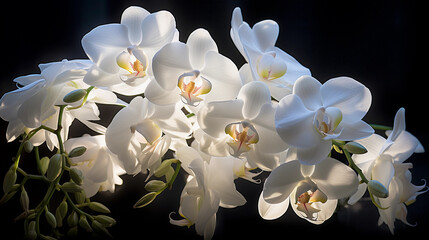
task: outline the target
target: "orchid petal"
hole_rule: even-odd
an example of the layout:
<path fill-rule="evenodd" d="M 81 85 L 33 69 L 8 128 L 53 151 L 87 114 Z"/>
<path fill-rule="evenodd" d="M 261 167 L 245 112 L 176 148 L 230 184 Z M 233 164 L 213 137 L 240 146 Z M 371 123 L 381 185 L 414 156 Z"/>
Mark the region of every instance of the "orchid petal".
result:
<path fill-rule="evenodd" d="M 150 14 L 148 11 L 140 7 L 132 6 L 124 10 L 121 17 L 121 24 L 126 26 L 128 30 L 128 37 L 132 45 L 137 45 L 141 42 L 142 38 L 142 30 L 141 28 L 143 20 Z"/>
<path fill-rule="evenodd" d="M 279 32 L 279 27 L 277 23 L 275 21 L 271 20 L 264 20 L 255 24 L 252 29 L 253 33 L 256 37 L 257 38 L 258 46 L 261 51 L 266 51 L 266 49 L 275 45 Z"/>
<path fill-rule="evenodd" d="M 351 78 L 345 77 L 340 77 L 331 79 L 324 83 L 320 89 L 323 103 L 324 107 L 336 107 L 340 109 L 343 115 L 343 122 L 355 122 L 362 119 L 368 111 L 371 104 L 371 99 L 372 99 L 370 90 L 360 83 L 355 80 Z"/>
<path fill-rule="evenodd" d="M 212 38 L 207 30 L 200 28 L 193 31 L 189 36 L 186 44 L 189 48 L 189 55 L 191 64 L 194 69 L 202 69 L 205 64 L 205 59 L 206 54 L 210 51 L 219 52 L 216 44 Z"/>
<path fill-rule="evenodd" d="M 209 51 L 205 56 L 205 65 L 203 69 L 201 69 L 201 75 L 206 79 L 212 83 L 212 87 L 210 92 L 206 95 L 205 102 L 230 100 L 235 98 L 240 90 L 241 86 L 242 86 L 240 76 L 238 70 L 236 66 L 231 60 L 224 56 L 214 51 Z"/>
<path fill-rule="evenodd" d="M 402 132 L 403 131 L 405 131 L 406 124 L 405 121 L 405 110 L 404 108 L 400 108 L 397 112 L 395 116 L 393 129 L 388 138 L 387 141 L 392 141 L 394 142 Z"/>
<path fill-rule="evenodd" d="M 180 89 L 176 88 L 170 91 L 166 90 L 160 86 L 156 80 L 151 80 L 148 85 L 145 91 L 145 97 L 150 101 L 153 103 L 161 105 L 168 105 L 177 103 L 180 99 Z"/>
<path fill-rule="evenodd" d="M 276 111 L 275 118 L 275 123 L 276 129 L 279 135 L 286 143 L 299 148 L 304 148 L 313 147 L 321 141 L 321 137 L 315 130 L 313 126 L 313 120 L 314 112 L 307 109 L 301 99 L 296 95 L 288 95 L 280 101 Z"/>
<path fill-rule="evenodd" d="M 332 145 L 332 141 L 320 139 L 318 144 L 316 144 L 312 147 L 304 148 L 297 148 L 296 151 L 298 159 L 299 160 L 301 164 L 308 165 L 313 165 L 317 164 L 322 161 L 327 157 L 331 150 Z"/>
<path fill-rule="evenodd" d="M 366 162 L 373 161 L 379 156 L 379 152 L 386 140 L 386 139 L 381 136 L 377 134 L 374 134 L 370 136 L 369 137 L 357 140 L 355 141 L 360 144 L 366 148 L 368 152 L 363 154 L 354 154 L 352 157 L 356 164 L 360 165 Z"/>
<path fill-rule="evenodd" d="M 259 136 L 258 147 L 262 152 L 267 153 L 276 153 L 284 151 L 288 146 L 280 137 L 274 127 L 274 118 L 276 109 L 272 106 L 271 102 L 266 104 L 262 105 L 260 110 L 253 120 L 252 118 L 252 123 L 254 124 Z"/>
<path fill-rule="evenodd" d="M 271 96 L 269 90 L 265 84 L 261 82 L 250 82 L 242 87 L 237 97 L 239 99 L 243 101 L 243 115 L 245 119 L 252 119 L 256 117 L 260 111 L 263 105 L 267 103 L 271 103 Z"/>
<path fill-rule="evenodd" d="M 311 177 L 311 178 L 316 184 L 319 190 L 328 196 L 328 199 L 340 199 L 351 195 L 356 192 L 359 182 L 356 173 L 349 167 L 339 161 L 329 157 L 317 165 Z"/>
<path fill-rule="evenodd" d="M 286 63 L 287 69 L 286 73 L 280 78 L 278 79 L 281 79 L 290 85 L 293 85 L 299 77 L 308 75 L 311 76 L 311 73 L 309 69 L 305 67 L 301 64 L 293 57 L 287 53 L 277 47 L 272 47 L 265 50 L 268 51 L 273 51 L 276 53 L 276 57 L 285 63 Z"/>
<path fill-rule="evenodd" d="M 359 201 L 364 195 L 367 189 L 367 184 L 359 184 L 358 189 L 353 195 L 351 195 L 347 202 L 348 204 L 352 205 Z"/>
<path fill-rule="evenodd" d="M 245 53 L 238 33 L 239 27 L 243 24 L 243 20 L 241 10 L 239 7 L 236 7 L 233 11 L 232 17 L 231 20 L 231 25 L 230 36 L 236 47 L 244 58 L 247 60 L 246 54 Z"/>
<path fill-rule="evenodd" d="M 210 161 L 208 170 L 208 179 L 210 188 L 217 192 L 219 194 L 220 202 L 220 206 L 224 207 L 231 208 L 244 205 L 246 203 L 246 199 L 237 191 L 234 182 L 234 163 L 235 159 L 232 157 L 223 157 L 221 158 L 217 157 L 213 157 Z"/>
<path fill-rule="evenodd" d="M 144 19 L 141 25 L 142 36 L 142 40 L 140 44 L 141 47 L 160 47 L 172 41 L 176 31 L 176 25 L 174 17 L 170 12 L 163 10 L 149 15 Z"/>
<path fill-rule="evenodd" d="M 362 120 L 358 120 L 358 121 L 352 123 L 346 122 L 342 122 L 339 124 L 338 129 L 342 129 L 341 133 L 334 139 L 346 141 L 356 140 L 364 138 L 371 136 L 374 132 L 374 129 L 369 125 L 363 121 Z"/>
<path fill-rule="evenodd" d="M 394 163 L 401 163 L 408 159 L 421 145 L 417 138 L 413 136 L 413 135 L 406 131 L 402 131 L 396 138 L 393 144 L 392 144 L 385 150 L 383 154 L 389 155 L 392 156 Z"/>
<path fill-rule="evenodd" d="M 266 202 L 272 204 L 277 204 L 285 201 L 300 181 L 304 179 L 304 178 L 301 174 L 299 161 L 291 161 L 284 163 L 275 169 L 274 169 L 266 180 L 264 184 L 263 193 L 263 197 Z"/>
<path fill-rule="evenodd" d="M 395 172 L 391 157 L 383 154 L 377 158 L 371 172 L 371 179 L 379 181 L 382 184 L 387 188 L 385 189 L 389 189 L 389 185 L 393 177 Z"/>
<path fill-rule="evenodd" d="M 187 45 L 183 43 L 178 42 L 174 42 L 166 45 L 160 50 L 157 52 L 153 58 L 152 63 L 153 72 L 156 80 L 161 87 L 171 92 L 177 86 L 178 77 L 184 73 L 192 71 L 192 67 L 189 58 L 189 49 Z"/>
<path fill-rule="evenodd" d="M 208 103 L 199 110 L 197 117 L 198 123 L 202 130 L 211 136 L 216 138 L 220 137 L 225 134 L 224 131 L 226 125 L 234 122 L 238 122 L 242 121 L 243 117 L 242 115 L 243 101 L 239 100 L 234 100 L 232 101 L 226 101 L 212 102 Z"/>
<path fill-rule="evenodd" d="M 82 45 L 85 52 L 92 61 L 102 69 L 107 72 L 112 73 L 116 73 L 119 69 L 116 62 L 116 57 L 125 49 L 131 44 L 128 38 L 128 30 L 126 26 L 119 24 L 108 24 L 106 25 L 98 26 L 85 35 L 82 39 Z"/>
<path fill-rule="evenodd" d="M 88 71 L 83 80 L 86 84 L 93 86 L 100 87 L 106 87 L 118 84 L 123 84 L 123 83 L 120 78 L 119 75 L 110 73 L 105 71 L 96 65 L 94 64 Z M 115 62 L 116 64 L 116 59 Z"/>
<path fill-rule="evenodd" d="M 193 136 L 198 143 L 199 145 L 199 150 L 203 152 L 212 156 L 221 157 L 228 156 L 229 154 L 227 142 L 230 138 L 230 136 L 226 134 L 217 138 L 212 137 L 200 129 L 197 129 L 193 134 Z"/>
<path fill-rule="evenodd" d="M 25 86 L 43 79 L 43 77 L 39 74 L 29 74 L 31 75 L 21 76 L 16 78 L 12 81 L 20 85 Z"/>
<path fill-rule="evenodd" d="M 186 116 L 181 110 L 180 103 L 175 105 L 157 106 L 155 112 L 151 117 L 156 124 L 161 128 L 163 132 L 172 136 L 172 137 L 187 138 L 191 134 L 192 130 L 192 126 L 190 120 Z"/>
<path fill-rule="evenodd" d="M 46 97 L 46 91 L 41 90 L 43 91 L 40 91 L 36 94 L 32 96 L 24 102 L 21 105 L 17 111 L 17 115 L 27 128 L 35 128 L 39 127 L 44 119 L 42 119 L 42 114 L 44 114 L 44 112 L 42 108 L 42 104 L 44 101 Z"/>
<path fill-rule="evenodd" d="M 176 154 L 176 158 L 180 160 L 182 164 L 183 169 L 189 174 L 193 175 L 194 174 L 189 168 L 189 166 L 193 160 L 197 159 L 201 159 L 201 157 L 198 151 L 195 149 L 191 147 L 187 146 L 184 146 L 177 149 Z"/>
<path fill-rule="evenodd" d="M 258 202 L 258 211 L 261 217 L 266 220 L 273 220 L 278 218 L 282 216 L 287 210 L 289 206 L 289 197 L 288 197 L 282 202 L 275 204 L 270 204 L 265 201 L 263 197 L 263 194 L 261 192 Z"/>
<path fill-rule="evenodd" d="M 46 83 L 44 79 L 39 80 L 31 83 L 23 87 L 10 92 L 4 94 L 0 100 L 0 117 L 7 121 L 18 118 L 17 113 L 18 113 L 17 108 L 44 88 Z"/>
<path fill-rule="evenodd" d="M 319 81 L 314 78 L 310 76 L 303 76 L 299 78 L 298 78 L 295 83 L 293 89 L 293 94 L 299 96 L 306 108 L 310 110 L 315 111 L 319 109 L 322 105 L 322 101 L 321 96 L 320 89 L 322 85 Z"/>

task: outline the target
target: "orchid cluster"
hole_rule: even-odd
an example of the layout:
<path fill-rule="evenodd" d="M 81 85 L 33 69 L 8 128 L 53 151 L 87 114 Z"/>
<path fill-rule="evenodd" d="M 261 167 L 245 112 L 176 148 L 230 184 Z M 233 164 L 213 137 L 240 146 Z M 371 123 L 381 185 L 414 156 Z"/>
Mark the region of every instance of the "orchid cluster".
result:
<path fill-rule="evenodd" d="M 332 216 L 340 202 L 353 205 L 368 193 L 380 216 L 378 224 L 386 224 L 393 235 L 396 218 L 409 225 L 406 206 L 414 202 L 417 196 L 429 190 L 426 185 L 414 185 L 411 181 L 412 162 L 404 162 L 414 153 L 425 152 L 418 139 L 405 130 L 405 111 L 402 107 L 396 114 L 393 127 L 369 124 L 362 120 L 370 108 L 372 99 L 370 89 L 350 77 L 337 77 L 321 83 L 292 56 L 275 46 L 279 32 L 279 25 L 271 20 L 260 21 L 252 27 L 244 21 L 240 9 L 236 8 L 232 14 L 230 35 L 233 42 L 246 61 L 239 69 L 229 58 L 219 53 L 217 45 L 207 30 L 198 28 L 188 36 L 186 42 L 180 42 L 174 16 L 168 10 L 151 13 L 140 7 L 131 6 L 123 12 L 120 22 L 98 26 L 83 37 L 82 46 L 89 60 L 67 60 L 39 65 L 40 73 L 16 78 L 17 89 L 7 93 L 0 99 L 0 117 L 9 123 L 6 135 L 7 141 L 22 140 L 18 152 L 4 178 L 2 205 L 19 192 L 23 212 L 17 219 L 24 219 L 25 236 L 30 239 L 51 239 L 63 237 L 64 229 L 69 236 L 82 231 L 110 236 L 107 228 L 115 224 L 115 220 L 105 214 L 110 212 L 107 206 L 89 199 L 100 191 L 114 191 L 116 185 L 122 185 L 121 174 L 146 174 L 145 188 L 148 193 L 136 201 L 135 208 L 147 206 L 163 191 L 172 187 L 181 168 L 189 175 L 180 198 L 180 208 L 170 214 L 170 223 L 177 226 L 194 226 L 197 234 L 209 239 L 214 235 L 218 208 L 235 208 L 245 204 L 247 199 L 236 189 L 235 180 L 241 178 L 257 184 L 263 182 L 257 177 L 262 171 L 271 172 L 263 184 L 258 208 L 261 218 L 269 220 L 280 218 L 290 207 L 300 217 L 314 224 L 321 224 Z M 28 180 L 45 182 L 48 187 L 42 201 L 34 206 L 24 188 Z M 96 122 L 100 119 L 99 104 L 117 105 L 120 109 L 107 127 Z M 18 165 L 26 153 L 34 152 L 38 174 L 30 174 Z M 69 128 L 76 119 L 87 126 L 93 135 L 86 134 L 77 138 L 69 138 Z M 40 156 L 38 147 L 45 144 L 53 156 Z M 60 204 L 50 200 L 54 194 L 62 196 Z M 124 96 L 134 96 L 129 103 L 120 98 Z M 51 233 L 40 226 L 50 224 Z M 385 131 L 386 139 L 374 131 Z M 333 158 L 342 155 L 346 162 Z"/>

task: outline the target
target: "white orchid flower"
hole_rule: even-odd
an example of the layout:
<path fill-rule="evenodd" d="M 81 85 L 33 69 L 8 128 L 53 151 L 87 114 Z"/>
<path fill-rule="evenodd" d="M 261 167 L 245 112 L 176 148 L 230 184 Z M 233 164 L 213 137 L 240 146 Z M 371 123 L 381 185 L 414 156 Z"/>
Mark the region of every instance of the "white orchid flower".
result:
<path fill-rule="evenodd" d="M 199 110 L 197 117 L 199 126 L 206 134 L 197 135 L 196 137 L 200 144 L 200 150 L 210 150 L 206 145 L 215 144 L 214 149 L 224 149 L 223 154 L 220 150 L 218 156 L 222 156 L 230 155 L 236 157 L 240 157 L 254 153 L 269 154 L 279 153 L 285 150 L 287 146 L 279 137 L 274 128 L 274 124 L 275 104 L 271 102 L 271 96 L 269 90 L 265 84 L 261 82 L 250 82 L 243 86 L 235 100 L 212 102 L 207 104 Z M 254 164 L 263 167 L 272 163 L 264 163 L 265 159 L 251 156 L 250 159 L 254 159 Z"/>
<path fill-rule="evenodd" d="M 176 156 L 182 163 L 183 167 L 190 175 L 181 195 L 181 204 L 179 210 L 179 214 L 184 219 L 176 220 L 170 217 L 170 223 L 180 226 L 190 226 L 194 224 L 196 229 L 197 233 L 209 239 L 213 235 L 216 223 L 216 213 L 219 207 L 232 208 L 244 205 L 247 200 L 236 189 L 234 180 L 240 177 L 253 182 L 258 182 L 252 178 L 259 174 L 253 173 L 246 167 L 246 160 L 232 157 L 208 157 L 192 147 L 184 146 L 176 150 Z"/>
<path fill-rule="evenodd" d="M 275 219 L 283 215 L 288 208 L 289 202 L 297 215 L 315 224 L 319 224 L 330 218 L 335 210 L 337 204 L 337 200 L 349 196 L 355 192 L 358 186 L 358 179 L 356 174 L 353 170 L 337 160 L 328 157 L 323 161 L 316 165 L 303 165 L 297 160 L 288 161 L 273 170 L 265 182 L 263 190 L 259 199 L 258 207 L 260 215 L 265 219 Z"/>
<path fill-rule="evenodd" d="M 412 178 L 411 173 L 408 169 L 412 168 L 412 163 L 394 163 L 394 170 L 395 174 L 392 179 L 389 185 L 389 196 L 386 198 L 378 198 L 380 206 L 378 209 L 380 216 L 378 223 L 380 226 L 383 222 L 387 225 L 391 233 L 394 234 L 394 224 L 396 219 L 397 219 L 410 226 L 416 226 L 416 224 L 410 224 L 407 219 L 407 206 L 415 202 L 418 195 L 425 193 L 429 190 L 425 184 L 418 186 L 411 183 Z M 427 188 L 424 190 L 422 189 Z"/>
<path fill-rule="evenodd" d="M 123 108 L 117 113 L 108 127 L 106 133 L 106 141 L 107 145 L 112 152 L 118 155 L 120 160 L 123 162 L 125 170 L 130 174 L 135 174 L 141 171 L 145 172 L 148 168 L 151 173 L 161 164 L 161 158 L 169 148 L 172 138 L 188 138 L 191 132 L 191 123 L 181 110 L 179 105 L 171 105 L 161 106 L 150 103 L 147 99 L 139 96 L 134 98 L 127 107 Z"/>
<path fill-rule="evenodd" d="M 176 156 L 182 163 L 183 168 L 191 175 L 194 173 L 188 167 L 193 160 L 197 159 L 208 163 L 207 170 L 208 176 L 206 180 L 206 186 L 215 191 L 220 196 L 220 207 L 231 208 L 244 205 L 246 202 L 245 198 L 237 191 L 234 182 L 235 179 L 242 178 L 255 183 L 259 181 L 252 179 L 260 173 L 252 173 L 245 163 L 247 163 L 246 159 L 235 158 L 231 156 L 223 157 L 217 157 L 205 156 L 205 154 L 192 147 L 184 146 L 176 150 Z"/>
<path fill-rule="evenodd" d="M 9 123 L 6 135 L 8 141 L 12 141 L 21 134 L 44 125 L 54 129 L 56 128 L 59 110 L 55 105 L 66 105 L 63 101 L 63 97 L 73 90 L 80 89 L 87 89 L 89 86 L 83 83 L 82 79 L 93 62 L 86 60 L 62 60 L 64 61 L 44 64 L 39 65 L 41 73 L 16 78 L 14 81 L 20 86 L 17 90 L 5 94 L 0 101 L 0 116 Z M 115 104 L 117 101 L 116 95 L 109 91 L 97 88 L 93 88 L 88 97 L 84 105 L 78 108 L 67 108 L 63 117 L 63 126 L 62 135 L 63 139 L 67 139 L 68 132 L 68 128 L 75 118 L 79 120 L 93 130 L 102 133 L 105 128 L 89 120 L 98 120 L 99 111 L 95 103 Z M 50 132 L 41 129 L 30 141 L 37 146 L 41 144 L 46 140 L 49 148 L 53 149 L 54 146 L 58 146 L 56 136 Z M 82 100 L 70 105 L 71 107 L 82 104 Z"/>
<path fill-rule="evenodd" d="M 273 97 L 278 100 L 291 93 L 293 85 L 298 78 L 305 75 L 311 75 L 310 71 L 299 63 L 297 60 L 282 50 L 275 46 L 279 32 L 279 26 L 275 21 L 269 20 L 264 20 L 256 23 L 251 29 L 247 22 L 243 22 L 241 11 L 238 7 L 234 9 L 231 21 L 231 29 L 230 34 L 233 41 L 237 48 L 244 57 L 248 63 L 241 68 L 240 72 L 252 73 L 253 81 L 263 81 L 267 84 Z"/>
<path fill-rule="evenodd" d="M 175 220 L 170 216 L 170 223 L 179 226 L 187 226 L 189 227 L 195 224 L 195 231 L 206 239 L 211 239 L 214 234 L 216 225 L 216 214 L 219 207 L 220 201 L 219 195 L 213 190 L 208 187 L 206 183 L 208 176 L 208 163 L 199 159 L 194 159 L 188 166 L 192 173 L 189 177 L 181 195 L 179 213 L 183 219 L 179 220 Z"/>
<path fill-rule="evenodd" d="M 123 11 L 120 24 L 109 24 L 98 26 L 83 37 L 82 41 L 82 45 L 89 58 L 95 63 L 85 78 L 84 81 L 93 86 L 108 87 L 114 91 L 124 95 L 135 95 L 143 93 L 152 74 L 152 57 L 158 50 L 166 44 L 178 38 L 178 32 L 176 28 L 175 20 L 171 13 L 167 11 L 160 11 L 155 13 L 151 13 L 140 7 L 131 6 Z"/>
<path fill-rule="evenodd" d="M 327 157 L 332 147 L 332 139 L 347 141 L 359 139 L 370 136 L 374 132 L 373 128 L 361 120 L 367 112 L 371 103 L 371 93 L 364 85 L 348 77 L 342 77 L 334 78 L 322 84 L 311 76 L 303 76 L 297 80 L 293 88 L 293 94 L 284 97 L 280 102 L 276 111 L 275 120 L 276 129 L 281 138 L 288 144 L 297 148 L 298 159 L 304 164 L 316 164 Z"/>
<path fill-rule="evenodd" d="M 387 139 L 379 135 L 374 134 L 367 138 L 361 139 L 356 141 L 365 147 L 369 151 L 364 154 L 355 154 L 351 157 L 369 180 L 376 180 L 382 184 L 386 189 L 390 189 L 389 185 L 395 174 L 395 169 L 394 165 L 403 163 L 406 160 L 414 153 L 420 153 L 425 151 L 418 139 L 405 130 L 405 108 L 400 108 L 395 116 L 393 130 L 388 132 L 389 135 Z M 367 188 L 367 184 L 361 184 L 358 191 L 350 198 L 349 203 L 353 204 L 359 200 L 364 194 Z"/>
<path fill-rule="evenodd" d="M 198 106 L 202 101 L 207 102 L 214 101 L 229 100 L 235 98 L 242 85 L 238 70 L 234 63 L 226 57 L 218 53 L 217 45 L 205 29 L 197 29 L 190 34 L 186 43 L 176 42 L 168 44 L 161 49 L 153 58 L 153 72 L 155 77 L 155 81 L 151 81 L 148 86 L 148 91 L 144 94 L 150 101 L 159 104 L 171 104 L 180 101 L 192 107 Z"/>
<path fill-rule="evenodd" d="M 122 185 L 122 180 L 119 176 L 126 173 L 121 164 L 116 154 L 115 156 L 107 147 L 105 141 L 105 137 L 102 135 L 92 136 L 84 135 L 84 136 L 67 140 L 64 144 L 66 151 L 69 152 L 74 148 L 83 146 L 87 149 L 83 155 L 76 157 L 70 158 L 72 163 L 73 163 L 72 168 L 78 168 L 82 173 L 83 178 L 82 187 L 85 192 L 87 198 L 94 196 L 99 191 L 107 191 L 114 192 L 115 188 L 115 185 Z"/>

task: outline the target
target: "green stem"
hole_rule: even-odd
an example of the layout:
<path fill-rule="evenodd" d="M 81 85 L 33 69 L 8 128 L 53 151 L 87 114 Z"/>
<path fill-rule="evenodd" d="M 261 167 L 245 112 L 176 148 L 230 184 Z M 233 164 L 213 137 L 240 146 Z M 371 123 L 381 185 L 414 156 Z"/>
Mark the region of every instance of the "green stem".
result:
<path fill-rule="evenodd" d="M 368 124 L 375 130 L 382 130 L 384 131 L 388 130 L 392 130 L 393 128 L 389 126 L 382 125 L 376 124 Z"/>
<path fill-rule="evenodd" d="M 174 182 L 180 170 L 181 166 L 181 162 L 179 160 L 176 165 L 175 171 L 171 179 L 166 185 L 166 187 L 168 187 L 171 191 L 172 185 Z"/>
<path fill-rule="evenodd" d="M 186 115 L 187 118 L 191 118 L 191 117 L 195 116 L 195 113 L 190 113 Z"/>
<path fill-rule="evenodd" d="M 348 161 L 349 167 L 350 167 L 356 171 L 359 175 L 364 183 L 368 183 L 368 179 L 365 176 L 362 171 L 355 163 L 351 157 L 350 153 L 345 149 L 344 150 L 344 145 L 347 144 L 343 141 L 333 140 L 332 143 L 337 146 L 341 148 Z"/>
<path fill-rule="evenodd" d="M 40 159 L 39 150 L 38 146 L 36 146 L 35 145 L 34 150 L 36 161 L 38 172 L 40 173 L 42 172 L 42 168 Z"/>
<path fill-rule="evenodd" d="M 93 216 L 85 212 L 80 209 L 79 208 L 79 207 L 75 205 L 68 193 L 63 190 L 61 190 L 65 196 L 67 200 L 67 201 L 69 204 L 73 209 L 75 211 L 81 215 L 85 215 L 86 217 L 92 221 L 93 220 Z"/>
<path fill-rule="evenodd" d="M 57 137 L 59 146 L 60 154 L 66 153 L 65 152 L 64 148 L 61 134 L 62 128 L 62 122 L 64 110 L 66 106 L 67 105 L 61 105 L 60 107 L 58 120 L 57 125 L 57 130 L 56 128 L 55 133 Z"/>
<path fill-rule="evenodd" d="M 61 178 L 65 170 L 64 171 L 64 167 L 61 171 L 61 172 L 57 178 L 54 181 L 50 182 L 50 184 L 43 199 L 36 208 L 36 232 L 38 236 L 41 236 L 39 225 L 40 216 L 49 203 L 56 189 L 56 185 L 59 184 Z M 62 105 L 58 107 L 60 107 L 57 125 L 57 129 L 52 131 L 48 130 L 56 134 L 58 141 L 60 153 L 61 154 L 65 153 L 61 135 L 63 114 L 66 106 L 67 105 Z M 62 158 L 63 164 L 63 166 L 66 166 L 66 163 L 65 158 Z M 37 128 L 40 129 L 45 129 L 46 131 L 46 127 L 42 128 L 42 127 Z M 26 136 L 30 136 L 30 133 L 29 135 Z"/>
<path fill-rule="evenodd" d="M 20 159 L 22 154 L 22 151 L 24 147 L 25 142 L 28 141 L 36 134 L 42 129 L 54 133 L 57 131 L 53 129 L 43 125 L 41 125 L 41 126 L 30 131 L 23 139 L 18 149 L 18 151 L 14 161 L 14 168 L 17 169 L 19 164 Z"/>
<path fill-rule="evenodd" d="M 369 182 L 367 178 L 365 176 L 360 168 L 356 165 L 351 157 L 350 153 L 346 150 L 347 149 L 342 148 L 345 155 L 348 161 L 350 167 L 356 171 L 359 175 L 364 183 L 368 183 Z"/>
<path fill-rule="evenodd" d="M 168 183 L 161 189 L 157 192 L 156 191 L 157 195 L 158 195 L 164 191 L 164 190 L 168 188 L 170 191 L 171 189 L 173 184 L 180 170 L 181 166 L 181 163 L 178 159 L 177 161 L 175 171 L 172 177 Z"/>

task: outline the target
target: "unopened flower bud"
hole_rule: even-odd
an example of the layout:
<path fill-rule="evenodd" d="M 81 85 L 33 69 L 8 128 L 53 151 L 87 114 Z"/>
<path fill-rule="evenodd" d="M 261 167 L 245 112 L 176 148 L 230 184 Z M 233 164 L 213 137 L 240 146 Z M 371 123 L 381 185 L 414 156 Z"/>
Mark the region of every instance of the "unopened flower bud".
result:
<path fill-rule="evenodd" d="M 20 199 L 20 203 L 24 211 L 24 212 L 28 212 L 29 210 L 29 198 L 27 193 L 24 187 L 22 187 Z"/>
<path fill-rule="evenodd" d="M 94 230 L 95 231 L 101 234 L 110 237 L 108 238 L 113 238 L 106 228 L 99 222 L 97 220 L 93 220 L 91 225 Z"/>
<path fill-rule="evenodd" d="M 67 192 L 79 192 L 83 190 L 80 186 L 73 182 L 68 182 L 64 183 L 61 187 L 61 189 Z"/>
<path fill-rule="evenodd" d="M 158 180 L 151 180 L 145 185 L 145 189 L 149 192 L 157 192 L 166 186 L 165 182 Z"/>
<path fill-rule="evenodd" d="M 40 159 L 40 172 L 42 175 L 46 175 L 45 174 L 48 168 L 50 160 L 48 157 L 44 157 Z"/>
<path fill-rule="evenodd" d="M 166 159 L 168 160 L 164 160 L 158 168 L 154 171 L 154 175 L 157 177 L 159 177 L 163 176 L 170 170 L 171 166 L 171 164 L 177 161 L 176 159 Z"/>
<path fill-rule="evenodd" d="M 95 211 L 102 213 L 110 213 L 110 210 L 104 205 L 98 202 L 90 202 L 88 206 L 89 206 L 89 208 Z"/>
<path fill-rule="evenodd" d="M 67 235 L 69 237 L 73 239 L 75 239 L 78 234 L 78 226 L 73 226 L 75 227 L 72 227 L 68 230 Z"/>
<path fill-rule="evenodd" d="M 29 153 L 33 150 L 34 146 L 33 145 L 30 141 L 26 141 L 24 144 L 24 148 L 25 152 Z"/>
<path fill-rule="evenodd" d="M 74 211 L 68 216 L 67 220 L 67 224 L 71 227 L 73 227 L 77 225 L 78 223 L 78 216 L 76 212 Z"/>
<path fill-rule="evenodd" d="M 85 191 L 79 191 L 81 192 L 76 192 L 74 193 L 74 197 L 76 201 L 76 203 L 81 204 L 85 202 L 86 198 L 86 196 Z"/>
<path fill-rule="evenodd" d="M 136 202 L 133 207 L 136 208 L 141 208 L 146 206 L 155 200 L 157 193 L 155 192 L 151 192 L 145 195 Z"/>
<path fill-rule="evenodd" d="M 68 157 L 74 158 L 72 157 L 77 157 L 82 155 L 86 152 L 87 148 L 83 146 L 78 146 L 80 147 L 77 147 L 71 150 L 68 155 L 70 156 Z"/>
<path fill-rule="evenodd" d="M 52 181 L 56 179 L 60 174 L 62 169 L 62 158 L 61 154 L 55 154 L 55 155 L 51 157 L 49 161 L 49 165 L 47 171 L 47 176 L 48 180 Z"/>
<path fill-rule="evenodd" d="M 64 96 L 63 101 L 66 103 L 71 103 L 76 102 L 82 99 L 87 93 L 88 92 L 84 89 L 77 89 L 70 92 Z"/>
<path fill-rule="evenodd" d="M 12 166 L 7 172 L 4 178 L 3 187 L 3 189 L 4 193 L 8 193 L 12 188 L 16 181 L 17 177 L 16 169 Z"/>
<path fill-rule="evenodd" d="M 46 240 L 57 240 L 57 238 L 45 235 L 41 234 L 40 237 L 41 235 L 41 239 Z"/>
<path fill-rule="evenodd" d="M 66 201 L 63 201 L 58 207 L 56 210 L 55 215 L 58 227 L 62 227 L 62 223 L 67 213 L 68 207 L 68 205 Z"/>
<path fill-rule="evenodd" d="M 2 205 L 11 199 L 17 192 L 18 191 L 13 191 L 13 190 L 9 192 L 4 194 L 2 198 L 0 200 L 0 206 Z"/>
<path fill-rule="evenodd" d="M 349 152 L 355 154 L 362 154 L 367 153 L 367 149 L 362 145 L 356 142 L 349 142 L 342 147 L 345 149 Z"/>
<path fill-rule="evenodd" d="M 48 223 L 52 228 L 56 228 L 57 226 L 56 218 L 55 217 L 52 213 L 47 210 L 47 207 L 45 210 L 45 217 Z"/>
<path fill-rule="evenodd" d="M 91 232 L 93 231 L 87 220 L 87 218 L 83 215 L 81 215 L 79 219 L 79 226 L 86 230 L 87 232 Z"/>
<path fill-rule="evenodd" d="M 60 216 L 62 217 L 60 218 L 64 218 L 66 216 L 68 208 L 68 203 L 66 201 L 62 201 L 60 205 L 58 206 L 57 211 L 58 211 Z"/>
<path fill-rule="evenodd" d="M 371 180 L 367 183 L 369 192 L 374 196 L 381 198 L 386 198 L 389 196 L 389 192 L 388 190 L 383 184 L 376 180 Z"/>
<path fill-rule="evenodd" d="M 35 229 L 36 225 L 36 222 L 35 221 L 31 221 L 28 225 L 27 231 L 25 235 L 26 239 L 28 239 L 35 240 L 37 237 L 37 233 Z"/>
<path fill-rule="evenodd" d="M 104 215 L 98 215 L 93 218 L 102 224 L 102 225 L 106 227 L 110 227 L 116 224 L 116 220 L 111 217 Z"/>
<path fill-rule="evenodd" d="M 83 175 L 81 171 L 79 169 L 75 168 L 71 168 L 69 173 L 71 178 L 76 184 L 81 185 L 83 180 Z"/>

